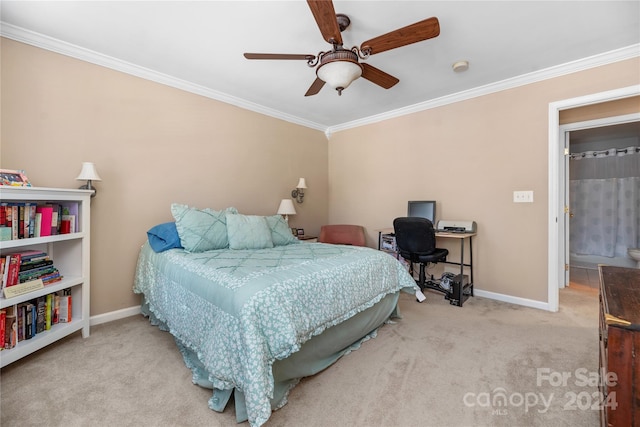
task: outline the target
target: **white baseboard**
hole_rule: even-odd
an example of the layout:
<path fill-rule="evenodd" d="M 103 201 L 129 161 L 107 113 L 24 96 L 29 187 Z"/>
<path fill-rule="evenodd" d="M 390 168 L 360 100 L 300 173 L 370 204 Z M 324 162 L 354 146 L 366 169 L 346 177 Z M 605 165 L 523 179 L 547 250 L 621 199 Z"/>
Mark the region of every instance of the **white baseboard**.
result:
<path fill-rule="evenodd" d="M 529 307 L 548 311 L 552 311 L 548 303 L 524 298 L 516 297 L 508 295 L 486 291 L 478 289 L 474 287 L 474 296 L 478 296 L 486 298 L 514 304 Z"/>
<path fill-rule="evenodd" d="M 544 302 L 497 293 L 482 290 L 474 288 L 474 295 L 477 296 L 500 301 L 528 307 L 549 311 L 551 311 L 548 303 Z M 141 305 L 127 308 L 106 313 L 90 317 L 90 325 L 92 326 L 113 321 L 132 316 L 141 314 Z"/>
<path fill-rule="evenodd" d="M 92 326 L 113 321 L 132 316 L 137 315 L 141 313 L 141 306 L 135 306 L 133 307 L 127 308 L 114 311 L 90 317 L 90 325 Z"/>

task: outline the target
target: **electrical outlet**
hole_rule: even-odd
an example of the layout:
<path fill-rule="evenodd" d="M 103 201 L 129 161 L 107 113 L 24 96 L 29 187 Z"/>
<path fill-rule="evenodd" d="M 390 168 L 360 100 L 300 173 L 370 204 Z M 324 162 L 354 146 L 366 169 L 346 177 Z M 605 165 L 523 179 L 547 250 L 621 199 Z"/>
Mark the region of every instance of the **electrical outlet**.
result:
<path fill-rule="evenodd" d="M 532 203 L 533 201 L 533 191 L 514 191 L 513 194 L 513 202 L 516 203 Z"/>

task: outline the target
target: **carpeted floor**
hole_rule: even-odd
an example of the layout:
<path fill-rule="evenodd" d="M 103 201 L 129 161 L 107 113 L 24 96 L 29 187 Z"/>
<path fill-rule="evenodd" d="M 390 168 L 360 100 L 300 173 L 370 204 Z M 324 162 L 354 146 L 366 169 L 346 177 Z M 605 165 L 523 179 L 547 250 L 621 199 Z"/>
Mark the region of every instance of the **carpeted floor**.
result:
<path fill-rule="evenodd" d="M 403 319 L 380 328 L 377 339 L 366 341 L 360 350 L 351 353 L 323 372 L 304 380 L 291 392 L 288 404 L 272 414 L 267 426 L 527 426 L 598 426 L 599 420 L 594 395 L 598 388 L 591 381 L 598 370 L 598 320 L 597 289 L 573 286 L 560 291 L 560 312 L 552 313 L 476 297 L 466 302 L 463 308 L 451 306 L 437 293 L 427 293 L 428 300 L 419 305 L 411 295 L 403 295 L 400 304 Z M 236 426 L 233 403 L 222 414 L 211 411 L 206 404 L 212 392 L 192 384 L 190 371 L 186 368 L 171 336 L 150 325 L 146 318 L 136 316 L 91 328 L 91 338 L 83 339 L 78 333 L 4 368 L 1 373 L 1 426 Z"/>

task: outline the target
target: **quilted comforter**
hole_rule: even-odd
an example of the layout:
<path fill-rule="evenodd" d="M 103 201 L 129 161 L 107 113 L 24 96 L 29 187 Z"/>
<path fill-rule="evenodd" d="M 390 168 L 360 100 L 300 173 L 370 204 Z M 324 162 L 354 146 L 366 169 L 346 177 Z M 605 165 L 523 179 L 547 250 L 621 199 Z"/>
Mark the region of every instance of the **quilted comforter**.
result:
<path fill-rule="evenodd" d="M 184 345 L 197 354 L 208 373 L 214 387 L 221 390 L 240 389 L 245 394 L 248 419 L 252 426 L 262 425 L 271 415 L 270 398 L 273 394 L 272 364 L 277 360 L 286 358 L 300 349 L 301 345 L 313 337 L 374 305 L 387 295 L 403 290 L 413 293 L 417 289 L 415 282 L 399 262 L 384 252 L 362 247 L 302 243 L 255 250 L 215 250 L 199 253 L 189 253 L 179 248 L 156 254 L 146 242 L 140 252 L 135 277 L 134 292 L 143 294 L 149 310 Z"/>

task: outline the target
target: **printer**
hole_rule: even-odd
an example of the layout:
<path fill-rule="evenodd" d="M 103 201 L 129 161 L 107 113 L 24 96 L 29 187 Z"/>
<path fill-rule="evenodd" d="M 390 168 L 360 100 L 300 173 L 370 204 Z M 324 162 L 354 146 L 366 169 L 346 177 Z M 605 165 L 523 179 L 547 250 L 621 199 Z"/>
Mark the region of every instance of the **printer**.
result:
<path fill-rule="evenodd" d="M 464 233 L 473 233 L 477 232 L 477 225 L 475 221 L 468 221 L 458 220 L 454 221 L 450 220 L 439 220 L 437 224 L 437 231 L 445 232 Z"/>

